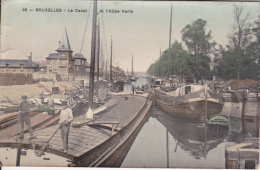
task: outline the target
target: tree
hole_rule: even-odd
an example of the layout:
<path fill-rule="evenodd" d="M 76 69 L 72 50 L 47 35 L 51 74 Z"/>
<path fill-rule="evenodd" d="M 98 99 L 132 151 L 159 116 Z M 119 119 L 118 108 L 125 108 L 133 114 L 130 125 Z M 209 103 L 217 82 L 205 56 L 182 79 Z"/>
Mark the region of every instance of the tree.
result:
<path fill-rule="evenodd" d="M 235 73 L 239 72 L 241 74 L 239 75 L 241 79 L 256 79 L 257 77 L 257 67 L 256 58 L 255 56 L 249 53 L 247 53 L 242 49 L 238 47 L 233 50 L 223 50 L 222 53 L 222 61 L 214 68 L 213 73 L 219 77 L 226 80 L 230 79 L 234 79 L 237 78 L 237 74 Z M 240 56 L 239 61 L 237 55 L 235 54 L 240 54 Z"/>
<path fill-rule="evenodd" d="M 211 60 L 209 56 L 213 51 L 213 47 L 217 44 L 213 41 L 211 42 L 212 39 L 211 32 L 206 33 L 206 29 L 207 21 L 206 21 L 202 19 L 198 19 L 191 24 L 192 25 L 189 24 L 185 26 L 182 30 L 182 39 L 185 43 L 190 53 L 189 56 L 188 65 L 190 72 L 194 77 L 197 81 L 204 78 L 207 79 L 211 79 L 211 75 L 210 64 Z"/>
<path fill-rule="evenodd" d="M 149 74 L 159 75 L 160 73 L 165 76 L 168 75 L 168 66 L 169 60 L 171 63 L 170 74 L 180 75 L 180 76 L 188 74 L 189 71 L 187 63 L 188 58 L 188 54 L 186 50 L 184 50 L 181 43 L 178 43 L 176 40 L 176 42 L 172 44 L 171 48 L 164 51 L 160 59 L 158 59 L 155 63 L 151 64 L 147 72 Z M 167 58 L 170 56 L 170 59 Z"/>
<path fill-rule="evenodd" d="M 207 34 L 206 31 L 206 27 L 207 21 L 206 21 L 202 19 L 197 19 L 197 20 L 190 25 L 191 24 L 186 25 L 182 30 L 182 39 L 185 43 L 190 53 L 197 55 L 198 54 L 202 54 L 207 55 L 212 52 L 211 51 L 212 47 L 217 43 L 209 41 L 213 38 L 211 36 L 211 32 L 210 30 Z"/>
<path fill-rule="evenodd" d="M 230 44 L 229 48 L 233 48 L 232 49 L 239 47 L 242 49 L 245 49 L 250 43 L 252 39 L 252 34 L 250 30 L 250 29 L 252 26 L 253 25 L 249 22 L 250 16 L 250 11 L 245 12 L 245 5 L 241 3 L 239 5 L 235 4 L 233 5 L 234 7 L 233 11 L 235 24 L 232 26 L 233 30 L 232 34 L 231 34 L 228 36 Z"/>

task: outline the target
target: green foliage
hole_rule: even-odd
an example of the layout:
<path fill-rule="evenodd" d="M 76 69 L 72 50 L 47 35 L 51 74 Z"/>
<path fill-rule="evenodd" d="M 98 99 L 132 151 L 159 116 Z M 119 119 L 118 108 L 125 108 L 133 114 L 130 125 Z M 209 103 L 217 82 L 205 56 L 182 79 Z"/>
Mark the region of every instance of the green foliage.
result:
<path fill-rule="evenodd" d="M 233 50 L 222 51 L 222 61 L 217 65 L 213 71 L 213 73 L 221 78 L 226 80 L 231 79 L 256 79 L 257 77 L 257 67 L 256 58 L 254 54 L 250 52 L 249 51 L 253 49 L 251 49 L 247 48 L 249 52 L 247 52 L 239 47 L 237 47 Z"/>
<path fill-rule="evenodd" d="M 254 27 L 251 29 L 252 24 L 247 21 L 249 14 L 243 15 L 244 5 L 240 6 L 234 6 L 234 14 L 237 25 L 233 25 L 233 32 L 228 37 L 230 41 L 226 45 L 226 49 L 220 46 L 219 50 L 215 48 L 216 44 L 214 41 L 210 42 L 212 38 L 210 30 L 207 34 L 206 31 L 206 26 L 207 22 L 205 20 L 199 19 L 192 23 L 185 26 L 182 31 L 182 39 L 187 47 L 189 52 L 184 49 L 181 43 L 175 42 L 170 49 L 164 51 L 161 58 L 150 66 L 147 72 L 154 75 L 161 76 L 166 76 L 170 73 L 171 75 L 192 76 L 198 80 L 203 78 L 208 80 L 212 79 L 212 75 L 215 75 L 225 80 L 232 79 L 253 79 L 257 81 L 260 58 L 260 15 L 258 16 L 258 20 L 254 22 Z M 214 56 L 214 68 L 211 72 L 210 64 L 211 60 L 209 56 L 210 54 Z"/>
<path fill-rule="evenodd" d="M 192 23 L 192 25 L 189 24 L 185 26 L 182 30 L 182 39 L 185 43 L 188 49 L 191 54 L 202 54 L 206 55 L 210 53 L 211 51 L 212 46 L 216 45 L 215 44 L 215 42 L 210 42 L 211 38 L 212 39 L 211 35 L 211 31 L 210 30 L 207 34 L 206 31 L 206 27 L 207 21 L 206 21 L 202 19 L 197 19 L 196 21 Z"/>
<path fill-rule="evenodd" d="M 181 43 L 175 42 L 170 49 L 165 50 L 162 55 L 160 59 L 155 62 L 156 63 L 151 64 L 147 72 L 149 74 L 164 76 L 168 75 L 169 71 L 170 71 L 171 76 L 172 74 L 181 75 L 186 74 L 189 70 L 188 71 L 187 64 L 188 54 L 186 50 L 184 50 Z M 170 66 L 170 69 L 167 68 Z"/>
<path fill-rule="evenodd" d="M 168 48 L 165 52 L 164 50 L 162 57 L 157 61 L 151 65 L 147 72 L 149 74 L 151 74 L 159 76 L 166 76 L 168 75 L 168 71 L 170 71 L 170 75 L 190 76 L 191 75 L 195 76 L 196 79 L 199 80 L 203 77 L 206 79 L 211 79 L 212 77 L 210 70 L 210 57 L 206 55 L 200 54 L 195 55 L 191 55 L 185 50 L 183 48 L 181 43 L 175 42 L 169 50 Z M 167 69 L 170 64 L 170 70 Z"/>
<path fill-rule="evenodd" d="M 190 70 L 190 73 L 193 74 L 196 79 L 197 80 L 201 80 L 203 78 L 208 80 L 212 79 L 212 76 L 210 68 L 210 64 L 209 64 L 211 60 L 209 56 L 202 54 L 198 54 L 196 55 L 190 55 L 189 58 L 188 62 L 188 66 Z"/>

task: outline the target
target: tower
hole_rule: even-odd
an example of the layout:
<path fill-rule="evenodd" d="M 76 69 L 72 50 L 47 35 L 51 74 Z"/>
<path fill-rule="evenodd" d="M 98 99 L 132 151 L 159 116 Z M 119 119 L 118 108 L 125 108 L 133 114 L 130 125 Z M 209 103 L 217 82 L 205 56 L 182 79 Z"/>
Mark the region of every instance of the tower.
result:
<path fill-rule="evenodd" d="M 57 50 L 56 50 L 58 53 L 58 62 L 60 65 L 60 67 L 59 68 L 61 73 L 63 73 L 74 74 L 75 72 L 74 64 L 74 60 L 72 56 L 73 50 L 72 52 L 71 47 L 70 45 L 68 36 L 66 28 L 62 36 L 62 38 L 60 42 L 59 41 L 59 46 Z"/>

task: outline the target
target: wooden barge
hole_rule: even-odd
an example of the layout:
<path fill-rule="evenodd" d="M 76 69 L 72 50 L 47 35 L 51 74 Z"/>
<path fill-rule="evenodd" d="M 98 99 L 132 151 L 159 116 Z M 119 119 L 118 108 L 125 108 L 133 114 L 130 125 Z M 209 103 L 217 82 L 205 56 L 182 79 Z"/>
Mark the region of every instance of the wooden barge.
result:
<path fill-rule="evenodd" d="M 155 93 L 155 100 L 157 105 L 164 111 L 174 116 L 182 118 L 191 119 L 203 119 L 205 115 L 206 115 L 208 119 L 213 115 L 221 112 L 223 107 L 224 101 L 224 100 L 222 96 L 211 91 L 206 87 L 199 85 L 184 85 L 186 86 L 182 86 L 171 92 L 166 92 L 160 89 L 161 88 L 156 88 L 154 89 Z"/>
<path fill-rule="evenodd" d="M 75 166 L 84 167 L 89 166 L 116 167 L 120 166 L 132 143 L 143 125 L 147 120 L 150 115 L 150 111 L 153 101 L 149 99 L 147 94 L 131 96 L 131 95 L 122 94 L 117 96 L 113 96 L 113 100 L 118 100 L 116 105 L 99 114 L 97 119 L 93 122 L 82 123 L 85 119 L 85 115 L 79 117 L 73 120 L 74 124 L 80 122 L 80 126 L 72 127 L 70 128 L 69 141 L 69 148 L 67 153 L 62 152 L 62 139 L 59 131 L 54 136 L 49 143 L 45 150 L 45 155 L 38 157 L 32 154 L 30 157 L 36 160 L 37 158 L 37 163 L 26 161 L 26 156 L 17 155 L 18 151 L 20 152 L 33 153 L 33 149 L 39 150 L 43 145 L 57 129 L 59 125 L 56 125 L 35 131 L 34 134 L 39 138 L 32 141 L 28 141 L 30 136 L 26 132 L 24 142 L 20 143 L 15 141 L 16 136 L 5 140 L 1 140 L 0 147 L 1 152 L 10 157 L 15 158 L 11 164 L 4 159 L 0 160 L 3 166 L 7 165 L 18 166 Z M 58 159 L 62 161 L 54 161 Z"/>

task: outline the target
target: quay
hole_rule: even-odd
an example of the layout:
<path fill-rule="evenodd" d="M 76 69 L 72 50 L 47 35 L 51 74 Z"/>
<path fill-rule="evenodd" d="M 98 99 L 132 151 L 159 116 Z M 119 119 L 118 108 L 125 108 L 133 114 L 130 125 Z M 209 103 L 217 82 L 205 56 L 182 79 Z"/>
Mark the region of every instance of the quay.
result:
<path fill-rule="evenodd" d="M 131 95 L 127 92 L 123 92 L 113 96 L 107 104 L 111 101 L 112 104 L 103 111 L 97 114 L 95 120 L 90 122 L 85 121 L 85 115 L 79 116 L 73 120 L 72 124 L 78 124 L 78 126 L 71 126 L 69 137 L 69 148 L 67 153 L 62 152 L 62 139 L 59 131 L 55 134 L 44 151 L 46 155 L 55 155 L 58 159 L 63 158 L 63 164 L 61 165 L 57 162 L 52 160 L 51 165 L 54 166 L 71 166 L 84 167 L 88 166 L 119 167 L 124 159 L 124 155 L 126 155 L 139 131 L 150 116 L 150 111 L 153 101 L 149 99 L 147 93 L 140 95 Z M 15 165 L 18 161 L 20 166 L 33 166 L 32 162 L 24 163 L 25 158 L 18 155 L 10 155 L 10 153 L 15 153 L 14 150 L 20 150 L 22 153 L 40 150 L 45 143 L 54 133 L 59 127 L 59 125 L 55 125 L 39 130 L 37 130 L 33 133 L 39 138 L 29 141 L 29 133 L 25 133 L 25 138 L 23 142 L 16 142 L 16 136 L 5 139 L 1 138 L 0 145 L 1 153 L 17 159 L 12 161 L 11 165 Z M 37 159 L 37 166 L 41 165 L 46 166 L 48 161 L 34 155 L 35 159 Z M 1 165 L 10 164 L 6 159 L 1 159 Z M 47 163 L 41 163 L 45 161 Z"/>
<path fill-rule="evenodd" d="M 241 143 L 227 148 L 225 152 L 226 160 L 226 168 L 229 169 L 257 169 L 257 166 L 259 169 L 259 138 L 253 138 L 251 139 L 245 139 L 244 143 Z"/>

